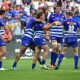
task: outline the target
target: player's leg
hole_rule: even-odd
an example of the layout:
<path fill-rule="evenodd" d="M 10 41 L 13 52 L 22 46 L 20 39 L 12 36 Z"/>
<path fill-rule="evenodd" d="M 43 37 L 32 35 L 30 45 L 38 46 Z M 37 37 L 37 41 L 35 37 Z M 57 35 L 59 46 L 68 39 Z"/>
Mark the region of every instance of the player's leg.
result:
<path fill-rule="evenodd" d="M 45 64 L 46 60 L 49 50 L 47 43 L 46 45 L 46 40 L 43 38 L 35 38 L 34 41 L 37 48 L 38 49 L 34 48 L 37 49 L 35 51 L 36 53 L 34 54 L 38 57 L 41 49 L 45 50 L 44 51 L 43 55 L 43 59 L 41 63 L 43 66 Z M 36 61 L 38 59 L 37 57 Z M 47 68 L 47 67 L 46 66 L 46 68 Z"/>
<path fill-rule="evenodd" d="M 13 66 L 14 70 L 16 68 L 17 64 L 20 59 L 20 58 L 25 52 L 27 48 L 23 46 L 21 46 L 20 51 L 20 52 L 16 54 L 15 60 Z"/>
<path fill-rule="evenodd" d="M 55 64 L 59 54 L 61 53 L 61 44 L 63 44 L 63 38 L 61 37 L 52 37 L 52 49 L 51 58 L 51 62 L 52 66 L 50 67 L 55 68 Z"/>
<path fill-rule="evenodd" d="M 78 69 L 78 41 L 76 41 L 78 40 L 74 41 L 72 45 L 73 49 L 74 57 L 74 69 Z"/>
<path fill-rule="evenodd" d="M 61 52 L 61 50 L 62 48 L 60 43 L 58 43 L 58 54 L 62 53 Z"/>
<path fill-rule="evenodd" d="M 35 54 L 35 46 L 30 46 L 30 47 L 34 52 Z M 38 55 L 38 61 L 41 66 L 41 59 Z"/>
<path fill-rule="evenodd" d="M 51 63 L 52 67 L 54 67 L 58 56 L 57 49 L 58 51 L 58 44 L 56 40 L 53 40 L 52 42 L 52 46 L 51 59 Z"/>
<path fill-rule="evenodd" d="M 35 47 L 35 50 L 33 58 L 32 67 L 33 71 L 35 69 L 37 60 L 38 60 L 39 54 L 41 49 L 39 47 Z"/>
<path fill-rule="evenodd" d="M 41 64 L 44 65 L 45 65 L 47 57 L 49 52 L 49 48 L 47 44 L 46 44 L 41 47 L 44 51 L 42 56 L 43 58 Z"/>
<path fill-rule="evenodd" d="M 6 48 L 7 47 L 4 46 L 0 47 L 0 70 L 5 70 L 2 66 L 2 59 L 6 54 L 7 53 Z"/>
<path fill-rule="evenodd" d="M 78 69 L 78 47 L 74 48 L 73 47 L 74 59 L 74 69 Z"/>
<path fill-rule="evenodd" d="M 78 69 L 78 47 L 74 48 L 73 47 L 74 59 L 74 69 Z"/>
<path fill-rule="evenodd" d="M 2 67 L 2 57 L 0 55 L 0 70 Z"/>
<path fill-rule="evenodd" d="M 60 54 L 62 49 L 63 39 L 63 37 L 57 37 L 58 47 L 58 52 L 56 53 Z"/>
<path fill-rule="evenodd" d="M 74 69 L 78 69 L 78 42 L 76 37 L 74 42 L 73 40 L 71 47 L 73 48 L 74 58 Z"/>
<path fill-rule="evenodd" d="M 17 64 L 20 59 L 20 58 L 25 52 L 27 48 L 27 46 L 28 48 L 31 42 L 33 40 L 27 37 L 23 37 L 22 40 L 22 45 L 20 49 L 20 52 L 16 54 L 15 60 L 12 67 L 13 67 L 14 71 L 16 68 Z"/>
<path fill-rule="evenodd" d="M 62 52 L 59 56 L 59 58 L 57 66 L 56 65 L 55 70 L 59 70 L 57 69 L 59 68 L 61 64 L 65 54 L 66 54 L 68 48 L 67 47 L 63 47 Z"/>

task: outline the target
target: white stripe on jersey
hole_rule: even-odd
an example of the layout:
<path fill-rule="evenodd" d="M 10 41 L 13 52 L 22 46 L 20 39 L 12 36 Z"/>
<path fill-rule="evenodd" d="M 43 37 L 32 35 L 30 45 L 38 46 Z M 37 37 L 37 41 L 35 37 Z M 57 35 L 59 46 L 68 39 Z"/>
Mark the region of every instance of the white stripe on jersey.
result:
<path fill-rule="evenodd" d="M 77 32 L 73 31 L 64 31 L 64 36 L 67 37 L 76 36 L 77 34 Z"/>
<path fill-rule="evenodd" d="M 0 36 L 1 38 L 4 34 L 4 30 L 0 30 Z"/>
<path fill-rule="evenodd" d="M 34 38 L 28 34 L 24 34 L 23 36 L 26 36 L 30 38 Z"/>
<path fill-rule="evenodd" d="M 64 31 L 61 29 L 53 29 L 52 27 L 51 31 Z"/>
<path fill-rule="evenodd" d="M 52 32 L 50 33 L 55 35 L 55 34 L 59 35 L 57 34 L 62 34 L 63 36 L 63 33 L 61 32 Z"/>
<path fill-rule="evenodd" d="M 34 34 L 34 30 L 32 29 L 26 29 L 23 35 L 23 36 L 27 36 L 28 37 L 33 38 Z"/>
<path fill-rule="evenodd" d="M 63 37 L 63 26 L 52 26 L 50 30 L 51 37 L 52 36 Z"/>
<path fill-rule="evenodd" d="M 44 31 L 35 31 L 34 37 L 35 36 L 34 38 L 37 38 L 44 37 L 45 33 Z"/>

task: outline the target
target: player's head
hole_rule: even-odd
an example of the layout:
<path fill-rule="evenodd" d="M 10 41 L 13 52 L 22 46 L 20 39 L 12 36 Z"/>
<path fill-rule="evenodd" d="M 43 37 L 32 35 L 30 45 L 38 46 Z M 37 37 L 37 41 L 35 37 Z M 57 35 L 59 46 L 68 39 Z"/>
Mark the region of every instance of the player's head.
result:
<path fill-rule="evenodd" d="M 43 12 L 39 12 L 38 14 L 37 12 L 37 19 L 45 20 L 45 14 Z"/>
<path fill-rule="evenodd" d="M 60 6 L 56 6 L 55 12 L 56 14 L 60 14 L 62 11 L 62 10 Z"/>
<path fill-rule="evenodd" d="M 33 13 L 32 16 L 32 17 L 37 18 L 37 13 Z"/>
<path fill-rule="evenodd" d="M 66 18 L 73 18 L 74 14 L 72 11 L 70 11 L 66 13 Z"/>
<path fill-rule="evenodd" d="M 0 10 L 0 16 L 3 17 L 4 17 L 5 11 L 1 9 Z"/>

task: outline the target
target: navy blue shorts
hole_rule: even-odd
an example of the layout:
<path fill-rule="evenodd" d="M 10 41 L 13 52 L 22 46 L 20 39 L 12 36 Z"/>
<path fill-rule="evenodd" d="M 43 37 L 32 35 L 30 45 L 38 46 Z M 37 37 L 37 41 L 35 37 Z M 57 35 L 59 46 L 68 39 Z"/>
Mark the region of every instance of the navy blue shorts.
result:
<path fill-rule="evenodd" d="M 6 43 L 4 42 L 3 41 L 0 37 L 0 47 L 5 46 L 6 46 Z"/>
<path fill-rule="evenodd" d="M 64 39 L 64 46 L 66 47 L 70 47 L 74 48 L 78 47 L 78 39 L 76 38 L 70 38 L 68 37 Z"/>
<path fill-rule="evenodd" d="M 46 39 L 44 38 L 35 38 L 34 40 L 35 46 L 40 47 L 41 47 L 47 44 L 46 41 Z"/>
<path fill-rule="evenodd" d="M 56 40 L 57 42 L 58 43 L 63 44 L 63 38 L 61 37 L 51 36 L 51 41 Z"/>
<path fill-rule="evenodd" d="M 25 36 L 26 37 L 22 37 L 22 46 L 28 47 L 33 46 L 35 46 L 33 39 Z"/>

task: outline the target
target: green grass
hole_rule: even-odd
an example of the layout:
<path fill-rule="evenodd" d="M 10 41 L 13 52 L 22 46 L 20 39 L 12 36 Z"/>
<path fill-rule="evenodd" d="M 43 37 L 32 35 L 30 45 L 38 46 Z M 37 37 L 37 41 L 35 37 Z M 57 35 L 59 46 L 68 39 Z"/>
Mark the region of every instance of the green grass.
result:
<path fill-rule="evenodd" d="M 52 70 L 34 70 L 34 72 L 31 68 L 31 66 L 32 60 L 20 60 L 20 61 L 17 66 L 17 70 L 15 71 L 12 70 L 0 71 L 0 80 L 80 80 L 80 69 L 78 70 L 74 70 L 73 64 L 73 62 L 74 64 L 73 59 L 68 59 L 64 60 L 59 70 L 58 71 Z M 3 67 L 5 67 L 7 69 L 11 68 L 12 64 L 13 64 L 13 60 L 3 60 Z M 40 68 L 39 64 L 37 64 L 37 68 Z M 47 64 L 48 63 L 51 61 L 47 60 Z M 80 63 L 79 61 L 79 65 L 80 67 Z"/>

